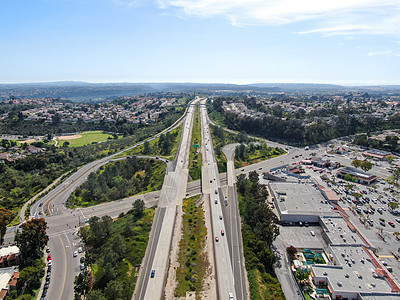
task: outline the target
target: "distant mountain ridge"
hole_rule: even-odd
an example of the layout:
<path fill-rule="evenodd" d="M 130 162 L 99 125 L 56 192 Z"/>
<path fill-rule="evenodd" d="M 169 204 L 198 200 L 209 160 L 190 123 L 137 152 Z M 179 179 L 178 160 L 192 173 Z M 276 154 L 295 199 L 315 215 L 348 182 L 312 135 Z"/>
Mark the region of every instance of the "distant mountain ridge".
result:
<path fill-rule="evenodd" d="M 12 84 L 0 84 L 0 99 L 7 99 L 12 96 L 19 98 L 37 98 L 44 97 L 65 98 L 76 101 L 105 100 L 118 97 L 127 96 L 133 96 L 142 94 L 162 92 L 240 92 L 247 93 L 252 91 L 255 92 L 270 92 L 274 93 L 285 92 L 324 92 L 341 91 L 346 92 L 354 90 L 359 91 L 374 92 L 391 91 L 400 92 L 400 85 L 364 86 L 354 86 L 352 87 L 330 84 L 296 83 L 261 83 L 238 85 L 240 84 L 214 83 L 159 83 L 155 82 L 139 83 L 130 83 L 126 82 L 116 83 L 92 83 L 77 81 L 60 81 L 58 82 L 28 83 Z"/>

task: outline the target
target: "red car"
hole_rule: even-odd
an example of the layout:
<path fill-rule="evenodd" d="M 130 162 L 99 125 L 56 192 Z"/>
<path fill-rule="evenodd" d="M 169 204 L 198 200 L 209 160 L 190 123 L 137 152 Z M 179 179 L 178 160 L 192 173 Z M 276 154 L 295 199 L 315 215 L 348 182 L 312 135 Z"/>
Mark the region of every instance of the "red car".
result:
<path fill-rule="evenodd" d="M 47 260 L 52 260 L 52 259 L 51 255 L 48 255 Z"/>
<path fill-rule="evenodd" d="M 388 222 L 388 223 L 391 227 L 395 227 L 395 224 L 391 221 Z"/>

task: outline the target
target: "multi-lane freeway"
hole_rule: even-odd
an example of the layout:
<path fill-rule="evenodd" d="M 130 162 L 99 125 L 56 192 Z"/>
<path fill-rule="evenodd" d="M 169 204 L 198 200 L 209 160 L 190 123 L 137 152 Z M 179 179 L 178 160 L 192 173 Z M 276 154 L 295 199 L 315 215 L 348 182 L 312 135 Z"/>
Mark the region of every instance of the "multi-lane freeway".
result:
<path fill-rule="evenodd" d="M 195 106 L 191 105 L 188 110 L 183 125 L 181 140 L 176 157 L 174 170 L 170 172 L 165 176 L 156 213 L 153 224 L 145 256 L 139 274 L 133 297 L 133 299 L 162 299 L 169 265 L 169 259 L 176 218 L 177 210 L 186 195 L 188 176 L 188 167 L 190 146 L 192 129 L 195 110 Z M 197 98 L 194 102 L 194 104 L 200 100 Z"/>
<path fill-rule="evenodd" d="M 206 106 L 201 104 L 200 108 L 202 136 L 203 163 L 202 170 L 202 180 L 203 194 L 209 195 L 209 201 L 211 216 L 211 222 L 214 244 L 214 250 L 217 286 L 220 299 L 229 299 L 230 294 L 236 299 L 235 285 L 231 260 L 231 256 L 229 250 L 229 237 L 225 233 L 231 228 L 225 225 L 229 224 L 223 216 L 223 208 L 226 204 L 219 180 L 217 163 L 215 157 L 211 134 L 207 118 Z"/>

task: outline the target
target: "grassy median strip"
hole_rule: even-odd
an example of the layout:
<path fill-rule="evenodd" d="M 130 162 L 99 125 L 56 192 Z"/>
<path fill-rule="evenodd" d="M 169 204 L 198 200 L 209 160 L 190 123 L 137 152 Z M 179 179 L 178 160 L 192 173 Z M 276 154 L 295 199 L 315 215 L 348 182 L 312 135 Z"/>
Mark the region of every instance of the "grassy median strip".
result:
<path fill-rule="evenodd" d="M 200 151 L 201 143 L 201 127 L 200 112 L 199 107 L 196 107 L 192 134 L 191 147 L 189 159 L 189 174 L 193 180 L 197 180 L 201 178 L 202 155 Z"/>
<path fill-rule="evenodd" d="M 209 266 L 209 262 L 205 253 L 205 240 L 207 232 L 204 219 L 204 212 L 201 206 L 195 206 L 198 196 L 189 198 L 184 201 L 183 208 L 184 213 L 183 216 L 182 228 L 183 232 L 181 241 L 180 242 L 179 256 L 178 260 L 180 265 L 176 272 L 177 287 L 175 291 L 175 297 L 185 297 L 187 292 L 196 292 L 196 298 L 199 298 L 199 293 L 203 287 L 203 281 L 206 271 Z"/>

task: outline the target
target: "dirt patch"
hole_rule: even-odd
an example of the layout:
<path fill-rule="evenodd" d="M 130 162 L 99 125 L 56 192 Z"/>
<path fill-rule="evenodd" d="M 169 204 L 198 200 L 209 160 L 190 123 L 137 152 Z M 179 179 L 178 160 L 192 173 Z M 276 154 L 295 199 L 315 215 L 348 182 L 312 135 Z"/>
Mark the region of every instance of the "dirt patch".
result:
<path fill-rule="evenodd" d="M 64 136 L 60 136 L 56 139 L 61 140 L 70 140 L 77 139 L 82 137 L 83 136 L 78 134 L 76 135 L 70 135 Z"/>
<path fill-rule="evenodd" d="M 29 143 L 37 142 L 37 140 L 35 139 L 26 139 L 28 140 L 18 141 L 22 144 L 23 143 L 31 144 Z"/>
<path fill-rule="evenodd" d="M 182 237 L 182 216 L 183 212 L 181 204 L 177 208 L 178 213 L 176 219 L 175 230 L 172 241 L 170 259 L 170 264 L 167 279 L 165 290 L 165 299 L 175 299 L 175 290 L 177 285 L 176 276 L 176 270 L 180 265 L 178 261 L 179 253 L 179 243 Z"/>

